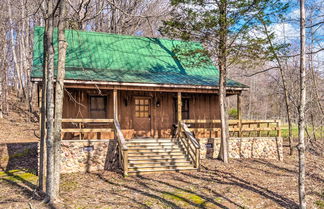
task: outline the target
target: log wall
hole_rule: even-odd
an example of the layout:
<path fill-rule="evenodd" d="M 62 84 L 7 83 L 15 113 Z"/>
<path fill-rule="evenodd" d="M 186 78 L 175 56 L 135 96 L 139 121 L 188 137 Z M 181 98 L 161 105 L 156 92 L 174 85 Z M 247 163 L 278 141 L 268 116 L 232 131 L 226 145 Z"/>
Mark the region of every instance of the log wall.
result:
<path fill-rule="evenodd" d="M 176 124 L 176 105 L 177 93 L 173 92 L 164 92 L 122 91 L 118 91 L 118 115 L 121 127 L 126 139 L 132 138 L 137 135 L 163 138 L 164 137 L 168 138 L 172 136 L 172 130 L 173 124 Z M 89 97 L 92 96 L 98 95 L 107 97 L 107 113 L 106 118 L 113 118 L 113 101 L 112 90 L 82 89 L 67 89 L 64 97 L 63 118 L 90 118 Z M 190 118 L 199 119 L 219 119 L 219 109 L 218 96 L 215 94 L 189 93 L 182 93 L 182 98 L 189 99 L 189 114 Z M 151 104 L 150 130 L 134 130 L 134 97 L 146 97 L 150 98 Z M 85 134 L 81 137 L 92 139 L 108 139 L 113 138 L 113 133 L 103 133 L 99 134 L 93 133 Z M 68 139 L 79 138 L 77 135 L 67 134 L 64 138 Z"/>

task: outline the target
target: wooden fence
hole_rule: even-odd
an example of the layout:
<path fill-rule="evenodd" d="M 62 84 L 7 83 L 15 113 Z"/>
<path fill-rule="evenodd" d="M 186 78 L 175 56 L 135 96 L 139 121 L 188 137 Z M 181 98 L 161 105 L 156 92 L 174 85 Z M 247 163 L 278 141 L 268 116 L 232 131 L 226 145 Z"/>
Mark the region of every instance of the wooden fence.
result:
<path fill-rule="evenodd" d="M 229 120 L 228 123 L 230 135 L 232 137 L 267 137 L 265 136 L 280 137 L 281 135 L 280 120 Z M 188 124 L 189 130 L 195 133 L 203 131 L 211 132 L 215 132 L 216 137 L 220 137 L 220 132 L 221 120 L 194 120 L 190 119 L 188 120 L 183 120 L 184 123 Z"/>
<path fill-rule="evenodd" d="M 96 133 L 109 132 L 113 131 L 113 128 L 110 128 L 114 121 L 113 119 L 97 119 L 69 118 L 66 118 L 62 119 L 62 126 L 63 128 L 61 130 L 62 134 L 67 133 L 79 133 L 79 138 L 81 141 L 82 137 L 82 134 L 87 133 Z M 65 125 L 66 126 L 68 127 L 66 129 Z M 98 126 L 100 127 L 102 128 L 98 128 Z M 106 127 L 101 127 L 104 126 Z"/>

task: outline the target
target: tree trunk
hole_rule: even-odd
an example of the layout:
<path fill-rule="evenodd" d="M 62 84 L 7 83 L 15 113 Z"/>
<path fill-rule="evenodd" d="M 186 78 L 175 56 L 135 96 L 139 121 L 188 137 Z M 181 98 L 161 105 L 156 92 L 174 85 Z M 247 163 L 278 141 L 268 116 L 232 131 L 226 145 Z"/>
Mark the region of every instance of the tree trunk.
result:
<path fill-rule="evenodd" d="M 226 77 L 227 71 L 226 67 L 227 57 L 226 59 L 227 53 L 227 34 L 228 30 L 227 21 L 227 0 L 221 0 L 219 8 L 220 16 L 219 27 L 220 25 L 219 44 L 219 60 L 218 58 L 220 75 L 219 80 L 219 102 L 220 108 L 221 130 L 221 145 L 220 149 L 219 158 L 223 160 L 224 163 L 228 163 L 228 145 L 229 131 L 228 127 L 226 97 Z"/>
<path fill-rule="evenodd" d="M 280 74 L 282 82 L 283 87 L 285 104 L 287 117 L 288 123 L 288 138 L 290 150 L 290 155 L 294 154 L 293 153 L 292 136 L 292 127 L 290 111 L 290 104 L 289 100 L 288 93 L 286 78 L 285 76 L 283 67 L 279 58 L 276 51 L 275 50 L 271 39 L 270 36 L 266 23 L 262 21 L 267 38 L 271 48 L 271 52 L 272 52 L 276 60 L 279 67 Z"/>
<path fill-rule="evenodd" d="M 305 182 L 305 117 L 306 95 L 306 87 L 305 83 L 306 75 L 305 63 L 306 65 L 305 48 L 305 9 L 304 0 L 300 0 L 300 95 L 299 118 L 298 129 L 299 139 L 299 143 L 298 147 L 299 155 L 299 201 L 301 209 L 306 209 L 306 203 Z"/>
<path fill-rule="evenodd" d="M 44 53 L 43 58 L 44 56 L 43 69 L 42 88 L 42 92 L 41 99 L 42 97 L 41 104 L 41 113 L 40 124 L 41 128 L 40 133 L 40 155 L 39 164 L 40 162 L 39 169 L 39 189 L 44 192 L 46 192 L 46 162 L 46 114 L 46 95 L 47 75 L 47 61 L 48 63 L 47 55 L 48 45 L 47 47 L 48 42 L 47 38 L 48 40 L 47 34 L 44 34 L 43 40 L 44 46 Z M 45 27 L 47 30 L 48 26 L 48 18 L 44 21 L 45 23 Z"/>
<path fill-rule="evenodd" d="M 6 85 L 2 82 L 4 81 L 3 76 L 4 78 L 3 74 L 4 74 L 2 71 L 3 67 L 2 69 L 2 65 L 1 61 L 2 62 L 4 62 L 4 58 L 3 61 L 0 58 L 0 64 L 1 64 L 0 67 L 0 119 L 3 118 L 3 102 L 4 104 L 3 100 L 4 96 L 3 95 L 3 86 Z M 5 68 L 4 70 L 6 70 Z"/>
<path fill-rule="evenodd" d="M 22 77 L 22 73 L 20 68 L 18 64 L 16 52 L 15 47 L 15 41 L 13 27 L 12 15 L 11 4 L 10 0 L 7 0 L 9 17 L 10 29 L 10 37 L 12 53 L 13 63 L 14 61 L 14 67 L 17 74 L 17 78 L 18 80 L 17 84 L 17 88 L 20 99 L 25 98 L 24 87 Z"/>
<path fill-rule="evenodd" d="M 0 118 L 3 118 L 4 111 L 5 97 L 6 94 L 5 89 L 6 91 L 5 86 L 7 85 L 6 80 L 6 61 L 6 41 L 2 41 L 4 42 L 3 47 L 3 52 L 2 59 L 0 59 Z"/>
<path fill-rule="evenodd" d="M 47 163 L 46 188 L 46 192 L 51 202 L 55 201 L 54 180 L 54 162 L 53 135 L 54 103 L 54 99 L 53 95 L 54 91 L 54 59 L 53 33 L 54 27 L 53 28 L 54 22 L 54 12 L 53 1 L 49 0 L 48 3 L 48 16 L 47 14 L 48 21 L 47 28 L 45 28 L 46 44 L 47 49 L 46 53 L 47 63 L 47 72 L 46 95 L 46 122 L 47 128 L 46 133 Z"/>
<path fill-rule="evenodd" d="M 55 109 L 54 132 L 54 167 L 55 165 L 54 172 L 55 172 L 54 177 L 54 184 L 55 186 L 54 191 L 55 199 L 57 199 L 59 195 L 60 173 L 60 156 L 61 146 L 60 148 L 61 138 L 62 117 L 63 109 L 64 87 L 65 68 L 65 64 L 66 52 L 67 44 L 65 40 L 65 36 L 64 32 L 65 28 L 65 0 L 61 0 L 59 8 L 60 12 L 59 14 L 58 37 L 59 42 L 58 57 L 58 69 L 56 81 L 55 94 Z"/>

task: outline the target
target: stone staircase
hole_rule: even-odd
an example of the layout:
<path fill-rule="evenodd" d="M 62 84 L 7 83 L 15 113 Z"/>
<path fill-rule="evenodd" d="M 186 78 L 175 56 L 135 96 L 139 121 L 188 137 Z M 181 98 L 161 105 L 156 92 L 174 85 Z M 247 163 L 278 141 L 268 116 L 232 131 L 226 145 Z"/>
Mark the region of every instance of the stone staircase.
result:
<path fill-rule="evenodd" d="M 139 175 L 147 173 L 161 172 L 174 171 L 179 171 L 198 170 L 194 166 L 193 162 L 189 158 L 186 154 L 183 147 L 169 139 L 138 138 L 136 139 L 132 139 L 127 142 L 128 152 L 128 165 L 129 163 L 128 172 L 129 175 Z"/>

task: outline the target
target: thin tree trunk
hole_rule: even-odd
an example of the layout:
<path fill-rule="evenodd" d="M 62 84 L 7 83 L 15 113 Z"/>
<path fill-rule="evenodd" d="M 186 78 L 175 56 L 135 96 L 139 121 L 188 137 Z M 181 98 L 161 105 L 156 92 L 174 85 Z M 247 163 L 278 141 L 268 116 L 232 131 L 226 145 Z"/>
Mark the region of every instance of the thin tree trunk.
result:
<path fill-rule="evenodd" d="M 305 9 L 304 0 L 300 0 L 300 96 L 299 117 L 298 130 L 299 138 L 299 143 L 298 147 L 299 155 L 299 201 L 301 209 L 306 209 L 306 203 L 305 182 L 305 117 L 306 95 L 306 84 L 305 86 L 306 73 L 305 64 L 306 66 L 305 45 Z"/>
<path fill-rule="evenodd" d="M 3 66 L 4 72 L 3 80 L 4 78 L 3 85 L 4 83 L 3 92 L 3 107 L 2 111 L 6 114 L 8 114 L 9 108 L 7 100 L 8 100 L 8 73 L 7 69 L 8 65 L 7 61 L 4 62 L 4 68 Z M 7 55 L 8 57 L 7 52 L 8 52 L 7 48 L 7 44 L 5 43 L 4 53 L 5 57 L 4 60 L 7 60 Z"/>
<path fill-rule="evenodd" d="M 226 97 L 226 77 L 227 71 L 226 66 L 227 58 L 226 60 L 227 52 L 227 0 L 221 0 L 220 3 L 220 19 L 219 23 L 220 27 L 219 42 L 219 68 L 220 72 L 219 83 L 219 102 L 220 108 L 221 130 L 221 144 L 219 156 L 223 161 L 224 163 L 228 163 L 228 145 L 229 131 L 228 127 Z"/>
<path fill-rule="evenodd" d="M 290 104 L 288 96 L 288 92 L 285 74 L 284 75 L 284 70 L 280 60 L 274 48 L 266 23 L 262 22 L 267 38 L 271 48 L 271 50 L 276 60 L 279 67 L 280 74 L 282 82 L 283 87 L 285 104 L 287 117 L 288 123 L 288 138 L 290 150 L 290 155 L 294 154 L 293 153 L 292 136 L 292 127 L 290 111 Z"/>
<path fill-rule="evenodd" d="M 314 96 L 316 101 L 315 102 L 320 112 L 320 116 L 321 116 L 320 120 L 321 122 L 324 118 L 324 111 L 323 106 L 322 106 L 320 97 L 318 93 L 319 90 L 317 82 L 317 78 L 315 72 L 314 62 L 313 58 L 313 54 L 311 53 L 309 56 L 309 67 L 311 74 L 311 79 L 313 86 L 312 92 Z M 313 27 L 311 27 L 310 30 L 310 36 L 311 41 L 310 46 L 311 49 L 314 48 L 315 34 L 315 30 L 314 32 Z M 313 114 L 311 116 L 313 129 L 312 130 L 314 140 L 316 140 L 316 127 L 314 123 L 314 119 Z M 310 25 L 313 25 L 313 20 L 311 15 L 310 18 Z"/>
<path fill-rule="evenodd" d="M 3 67 L 4 59 L 2 61 L 0 58 L 0 119 L 3 118 L 3 97 L 4 99 L 3 93 L 4 95 L 3 91 L 3 87 L 5 84 L 3 82 L 4 79 L 3 76 L 4 78 L 3 74 L 5 73 L 1 72 L 7 70 L 1 67 Z"/>
<path fill-rule="evenodd" d="M 20 68 L 18 64 L 15 47 L 14 34 L 13 29 L 12 12 L 10 0 L 7 0 L 9 17 L 10 29 L 10 37 L 12 52 L 13 60 L 15 69 L 17 73 L 17 77 L 18 81 L 17 85 L 19 96 L 20 98 L 24 97 L 25 99 L 24 87 L 22 77 L 22 73 Z"/>
<path fill-rule="evenodd" d="M 21 35 L 22 33 L 21 44 L 22 48 L 21 53 L 21 59 L 22 69 L 24 72 L 26 79 L 26 92 L 25 90 L 26 97 L 26 101 L 28 104 L 29 108 L 29 112 L 32 113 L 33 111 L 32 100 L 33 86 L 31 82 L 30 81 L 30 67 L 29 62 L 30 64 L 29 55 L 30 46 L 29 43 L 29 38 L 30 34 L 28 29 L 28 23 L 29 17 L 26 17 L 26 3 L 22 0 L 21 1 L 21 14 L 22 24 Z"/>
<path fill-rule="evenodd" d="M 47 28 L 45 28 L 46 44 L 47 49 L 46 53 L 47 63 L 47 72 L 46 95 L 46 121 L 47 127 L 46 134 L 47 162 L 46 188 L 46 192 L 49 198 L 50 202 L 52 202 L 55 200 L 54 181 L 54 160 L 53 137 L 53 133 L 54 103 L 54 99 L 53 95 L 54 91 L 54 59 L 53 33 L 54 27 L 54 12 L 53 1 L 49 0 L 48 3 L 48 14 L 47 16 L 48 20 Z"/>
<path fill-rule="evenodd" d="M 55 199 L 57 199 L 59 195 L 60 173 L 60 149 L 61 137 L 62 117 L 63 109 L 64 87 L 65 67 L 65 63 L 67 43 L 65 40 L 65 36 L 64 32 L 65 28 L 65 0 L 61 0 L 59 8 L 60 10 L 59 16 L 58 35 L 59 44 L 58 55 L 58 69 L 56 81 L 55 94 L 55 110 L 54 133 L 54 163 L 55 167 L 54 182 L 55 187 L 54 189 Z"/>
<path fill-rule="evenodd" d="M 2 41 L 4 42 L 3 47 L 3 52 L 2 59 L 0 61 L 0 96 L 0 118 L 3 118 L 4 111 L 5 97 L 6 94 L 5 89 L 6 91 L 5 86 L 7 85 L 6 80 L 6 61 L 6 41 Z"/>
<path fill-rule="evenodd" d="M 44 44 L 44 53 L 43 58 L 44 56 L 43 69 L 42 87 L 41 114 L 40 124 L 41 126 L 40 135 L 40 156 L 39 177 L 39 189 L 43 191 L 44 192 L 46 192 L 46 158 L 47 160 L 46 153 L 46 114 L 47 116 L 46 109 L 46 95 L 47 75 L 47 61 L 48 63 L 47 54 L 48 47 L 47 46 L 48 42 L 47 38 L 48 38 L 46 34 L 44 34 L 43 42 Z M 48 18 L 44 21 L 45 23 L 45 27 L 47 30 L 48 26 Z"/>

